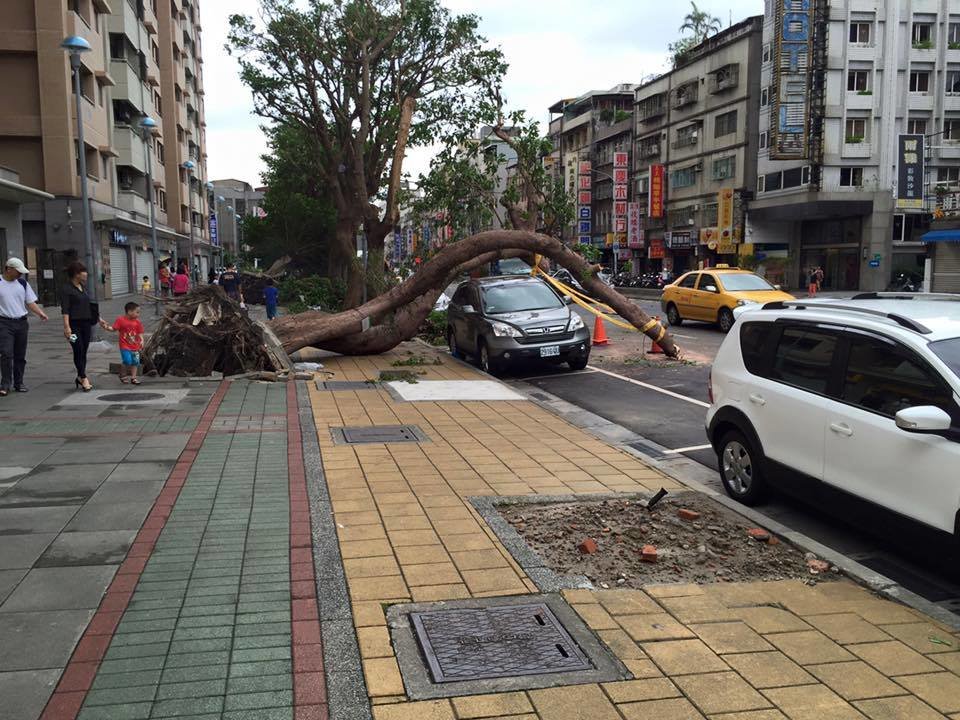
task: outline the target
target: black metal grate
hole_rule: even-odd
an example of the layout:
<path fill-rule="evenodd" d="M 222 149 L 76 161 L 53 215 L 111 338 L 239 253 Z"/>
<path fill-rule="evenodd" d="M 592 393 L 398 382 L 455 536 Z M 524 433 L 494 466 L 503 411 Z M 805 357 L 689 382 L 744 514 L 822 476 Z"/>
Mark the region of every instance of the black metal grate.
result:
<path fill-rule="evenodd" d="M 480 609 L 458 609 L 411 613 L 410 617 L 417 639 L 430 667 L 435 683 L 586 670 L 593 667 L 550 609 L 542 604 L 492 606 Z"/>
<path fill-rule="evenodd" d="M 344 444 L 397 443 L 415 443 L 427 441 L 427 437 L 418 427 L 411 425 L 386 425 L 382 426 L 369 426 L 332 428 L 331 431 L 335 442 Z"/>
<path fill-rule="evenodd" d="M 340 391 L 376 390 L 380 388 L 379 382 L 355 381 L 317 381 L 317 387 L 319 390 Z"/>

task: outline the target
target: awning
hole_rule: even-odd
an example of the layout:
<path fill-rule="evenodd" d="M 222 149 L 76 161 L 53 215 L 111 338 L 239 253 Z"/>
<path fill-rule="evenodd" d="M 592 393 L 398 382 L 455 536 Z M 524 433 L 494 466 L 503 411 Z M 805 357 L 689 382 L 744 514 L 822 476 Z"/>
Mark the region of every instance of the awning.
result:
<path fill-rule="evenodd" d="M 960 228 L 956 229 L 929 231 L 921 237 L 921 241 L 925 243 L 944 242 L 960 242 Z"/>
<path fill-rule="evenodd" d="M 55 199 L 53 195 L 20 183 L 2 178 L 0 178 L 0 200 L 17 204 L 24 203 Z"/>

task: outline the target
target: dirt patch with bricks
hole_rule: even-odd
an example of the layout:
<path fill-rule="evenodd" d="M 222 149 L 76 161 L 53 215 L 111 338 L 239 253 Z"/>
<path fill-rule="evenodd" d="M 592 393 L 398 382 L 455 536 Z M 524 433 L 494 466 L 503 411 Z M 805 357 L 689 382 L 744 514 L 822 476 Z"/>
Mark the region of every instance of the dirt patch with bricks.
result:
<path fill-rule="evenodd" d="M 667 497 L 648 510 L 644 500 L 630 499 L 502 506 L 500 512 L 548 566 L 558 573 L 584 575 L 600 587 L 641 587 L 654 583 L 692 582 L 697 583 L 795 579 L 817 582 L 834 578 L 838 571 L 818 559 L 801 551 L 707 497 L 693 492 Z"/>

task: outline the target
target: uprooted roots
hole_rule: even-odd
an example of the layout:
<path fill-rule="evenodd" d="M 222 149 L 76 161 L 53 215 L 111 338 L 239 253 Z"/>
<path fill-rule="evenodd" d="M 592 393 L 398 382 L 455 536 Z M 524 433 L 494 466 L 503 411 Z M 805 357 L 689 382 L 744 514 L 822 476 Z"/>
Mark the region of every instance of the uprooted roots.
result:
<path fill-rule="evenodd" d="M 159 375 L 190 376 L 208 376 L 216 371 L 226 376 L 261 370 L 272 370 L 276 369 L 266 348 L 262 330 L 236 302 L 227 297 L 218 285 L 207 285 L 199 287 L 183 298 L 167 305 L 165 315 L 147 343 L 142 354 L 145 371 L 155 370 Z"/>

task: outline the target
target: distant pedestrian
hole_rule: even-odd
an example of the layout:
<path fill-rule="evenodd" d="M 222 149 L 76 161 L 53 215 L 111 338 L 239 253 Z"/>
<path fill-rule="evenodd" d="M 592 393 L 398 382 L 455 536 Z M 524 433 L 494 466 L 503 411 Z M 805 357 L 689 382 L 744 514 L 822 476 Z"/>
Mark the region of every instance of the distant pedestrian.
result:
<path fill-rule="evenodd" d="M 824 277 L 824 272 L 821 266 L 817 266 L 814 272 L 816 281 L 817 289 L 818 293 L 822 288 Z"/>
<path fill-rule="evenodd" d="M 212 264 L 208 270 L 207 279 L 209 284 L 215 284 L 217 277 L 217 273 L 215 268 Z"/>
<path fill-rule="evenodd" d="M 265 287 L 263 292 L 265 301 L 267 318 L 269 320 L 274 319 L 278 314 L 277 309 L 279 292 L 274 283 L 273 278 L 267 278 Z"/>
<path fill-rule="evenodd" d="M 136 375 L 140 364 L 140 355 L 143 345 L 144 328 L 140 319 L 140 306 L 134 302 L 129 302 L 124 306 L 125 314 L 117 318 L 111 326 L 101 319 L 100 324 L 102 328 L 119 334 L 119 344 L 121 359 L 120 381 L 125 384 L 129 382 L 135 385 L 142 384 Z"/>
<path fill-rule="evenodd" d="M 811 268 L 808 274 L 808 297 L 815 297 L 817 294 L 818 288 L 816 268 Z"/>
<path fill-rule="evenodd" d="M 93 388 L 86 374 L 87 353 L 92 333 L 92 326 L 98 322 L 87 291 L 88 272 L 84 264 L 77 260 L 68 265 L 66 270 L 69 282 L 64 287 L 61 293 L 61 308 L 63 320 L 63 334 L 71 345 L 76 373 L 75 386 L 87 393 Z"/>
<path fill-rule="evenodd" d="M 190 286 L 190 279 L 187 273 L 187 269 L 186 265 L 182 265 L 178 270 L 177 274 L 173 276 L 172 283 L 171 282 L 172 292 L 174 297 L 180 297 L 184 296 L 189 292 Z"/>
<path fill-rule="evenodd" d="M 152 289 L 152 284 L 148 275 L 144 275 L 142 279 L 141 286 L 141 294 L 145 295 L 149 295 Z"/>
<path fill-rule="evenodd" d="M 159 267 L 159 281 L 161 296 L 165 298 L 170 296 L 172 276 L 168 261 L 163 261 Z"/>
<path fill-rule="evenodd" d="M 220 276 L 219 283 L 229 298 L 239 302 L 242 300 L 242 291 L 240 277 L 235 264 L 231 263 L 227 268 Z"/>
<path fill-rule="evenodd" d="M 7 396 L 12 387 L 16 392 L 28 392 L 23 382 L 26 363 L 26 353 L 28 337 L 28 312 L 32 312 L 44 321 L 48 320 L 47 316 L 37 303 L 37 296 L 25 278 L 29 271 L 21 259 L 10 258 L 6 260 L 0 284 L 0 397 Z"/>

